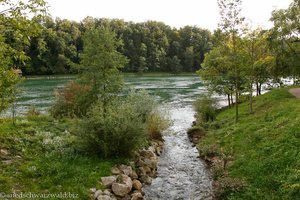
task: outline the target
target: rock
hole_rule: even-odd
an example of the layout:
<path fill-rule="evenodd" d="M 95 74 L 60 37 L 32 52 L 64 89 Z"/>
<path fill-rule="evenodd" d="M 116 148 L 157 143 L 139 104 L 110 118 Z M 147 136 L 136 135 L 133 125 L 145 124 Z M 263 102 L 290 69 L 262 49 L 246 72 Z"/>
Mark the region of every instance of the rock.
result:
<path fill-rule="evenodd" d="M 122 173 L 120 169 L 116 166 L 115 166 L 111 168 L 111 171 L 113 175 L 120 175 Z"/>
<path fill-rule="evenodd" d="M 94 193 L 98 190 L 95 188 L 91 188 L 89 189 L 90 193 Z"/>
<path fill-rule="evenodd" d="M 140 159 L 136 162 L 136 166 L 138 167 L 142 167 L 146 165 L 144 161 Z"/>
<path fill-rule="evenodd" d="M 157 160 L 152 158 L 153 159 L 145 159 L 144 162 L 146 165 L 147 166 L 151 168 L 151 169 L 155 169 L 157 166 Z"/>
<path fill-rule="evenodd" d="M 161 147 L 157 146 L 159 147 L 156 147 L 156 153 L 159 157 L 160 156 L 162 151 Z"/>
<path fill-rule="evenodd" d="M 144 168 L 143 167 L 139 167 L 138 170 L 138 172 L 139 176 L 144 175 L 146 175 L 146 172 Z"/>
<path fill-rule="evenodd" d="M 156 154 L 153 152 L 149 150 L 141 150 L 140 153 L 141 156 L 145 158 L 149 158 L 147 159 L 154 157 L 156 158 Z"/>
<path fill-rule="evenodd" d="M 163 146 L 163 142 L 162 141 L 158 141 L 158 145 L 161 146 Z"/>
<path fill-rule="evenodd" d="M 143 200 L 144 199 L 142 194 L 138 192 L 137 193 L 133 193 L 131 199 L 132 200 Z"/>
<path fill-rule="evenodd" d="M 94 194 L 94 198 L 97 199 L 98 197 L 98 196 L 102 195 L 102 191 L 101 190 L 97 190 Z"/>
<path fill-rule="evenodd" d="M 97 200 L 111 200 L 113 199 L 109 196 L 105 195 L 99 195 L 97 198 Z"/>
<path fill-rule="evenodd" d="M 140 179 L 141 182 L 145 184 L 151 184 L 152 180 L 152 178 L 146 175 L 142 175 Z"/>
<path fill-rule="evenodd" d="M 103 191 L 103 195 L 104 194 L 108 196 L 111 196 L 111 191 L 110 191 L 106 189 L 106 190 Z"/>
<path fill-rule="evenodd" d="M 139 190 L 141 190 L 142 186 L 141 182 L 138 180 L 133 180 L 133 181 L 132 185 L 134 189 Z"/>
<path fill-rule="evenodd" d="M 117 179 L 117 182 L 114 182 L 112 185 L 112 190 L 114 194 L 118 196 L 123 197 L 128 194 L 129 194 L 130 190 L 131 192 L 132 186 L 132 181 L 130 177 L 126 175 L 119 175 Z"/>
<path fill-rule="evenodd" d="M 126 196 L 121 199 L 123 200 L 131 200 L 131 199 L 130 195 L 126 194 L 128 195 L 124 195 Z"/>
<path fill-rule="evenodd" d="M 4 164 L 9 165 L 13 163 L 13 160 L 5 160 L 1 162 Z"/>
<path fill-rule="evenodd" d="M 130 176 L 131 173 L 132 175 L 132 171 L 133 171 L 131 166 L 121 165 L 119 168 L 125 175 Z"/>
<path fill-rule="evenodd" d="M 155 147 L 151 146 L 147 149 L 150 151 L 155 152 Z"/>
<path fill-rule="evenodd" d="M 106 177 L 101 177 L 101 180 L 102 184 L 106 187 L 110 187 L 115 181 L 116 183 L 116 177 L 114 176 L 110 176 Z"/>
<path fill-rule="evenodd" d="M 145 167 L 142 167 L 144 171 L 145 173 L 146 171 L 146 175 L 147 174 L 151 172 L 151 168 L 147 166 L 143 166 Z"/>
<path fill-rule="evenodd" d="M 138 175 L 137 175 L 136 171 L 132 170 L 132 172 L 129 176 L 132 178 L 130 179 L 138 179 Z"/>
<path fill-rule="evenodd" d="M 6 149 L 0 149 L 0 154 L 1 154 L 5 156 L 9 155 L 9 151 Z"/>

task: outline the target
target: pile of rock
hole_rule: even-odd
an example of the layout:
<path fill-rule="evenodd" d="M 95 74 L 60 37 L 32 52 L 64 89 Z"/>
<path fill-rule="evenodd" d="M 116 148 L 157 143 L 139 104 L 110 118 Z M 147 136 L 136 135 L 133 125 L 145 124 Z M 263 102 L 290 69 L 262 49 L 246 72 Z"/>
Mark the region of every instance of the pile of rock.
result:
<path fill-rule="evenodd" d="M 102 176 L 101 181 L 102 185 L 106 188 L 104 191 L 94 188 L 90 189 L 93 194 L 93 198 L 99 200 L 142 200 L 144 194 L 142 190 L 143 185 L 151 184 L 152 178 L 156 177 L 157 172 L 157 168 L 158 156 L 161 154 L 163 142 L 159 141 L 153 141 L 148 149 L 144 149 L 140 150 L 135 153 L 135 160 L 131 167 L 126 165 L 114 166 L 111 170 L 113 176 L 103 177 Z"/>

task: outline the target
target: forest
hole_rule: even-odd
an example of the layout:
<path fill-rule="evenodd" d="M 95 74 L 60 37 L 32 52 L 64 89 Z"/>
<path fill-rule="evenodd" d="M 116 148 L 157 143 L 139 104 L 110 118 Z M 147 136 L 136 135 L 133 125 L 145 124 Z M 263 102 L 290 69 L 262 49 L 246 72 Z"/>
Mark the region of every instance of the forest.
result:
<path fill-rule="evenodd" d="M 204 56 L 212 47 L 212 34 L 208 30 L 192 26 L 186 26 L 180 29 L 172 28 L 162 22 L 150 21 L 140 23 L 128 22 L 118 19 L 111 19 L 86 17 L 83 21 L 79 22 L 72 21 L 65 19 L 53 19 L 48 16 L 38 22 L 42 27 L 41 33 L 37 36 L 32 38 L 29 45 L 24 49 L 26 54 L 31 58 L 25 65 L 17 65 L 26 74 L 56 74 L 77 73 L 74 67 L 80 63 L 80 54 L 83 49 L 82 37 L 88 28 L 109 27 L 117 34 L 117 38 L 122 40 L 123 45 L 117 50 L 129 59 L 129 63 L 123 69 L 124 72 L 136 72 L 140 73 L 147 72 L 170 72 L 174 73 L 183 72 L 193 72 L 200 68 L 201 63 L 203 62 Z M 12 39 L 8 41 L 11 44 L 17 42 Z"/>

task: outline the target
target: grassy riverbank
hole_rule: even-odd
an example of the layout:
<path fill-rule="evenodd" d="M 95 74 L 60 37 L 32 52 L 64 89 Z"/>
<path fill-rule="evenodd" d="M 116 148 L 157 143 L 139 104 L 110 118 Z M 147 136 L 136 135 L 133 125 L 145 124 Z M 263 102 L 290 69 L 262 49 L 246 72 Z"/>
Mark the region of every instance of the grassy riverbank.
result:
<path fill-rule="evenodd" d="M 78 194 L 79 199 L 89 199 L 88 189 L 96 186 L 101 187 L 98 182 L 102 176 L 110 175 L 110 168 L 120 160 L 104 160 L 94 156 L 78 152 L 74 143 L 75 137 L 72 133 L 72 121 L 68 120 L 55 120 L 46 116 L 32 116 L 18 119 L 16 127 L 12 125 L 11 120 L 5 119 L 0 119 L 0 147 L 1 151 L 0 156 L 0 193 L 15 193 L 58 193 L 62 192 Z"/>
<path fill-rule="evenodd" d="M 254 99 L 254 113 L 249 115 L 249 105 L 247 102 L 240 105 L 240 121 L 236 126 L 234 123 L 235 112 L 234 108 L 225 110 L 219 113 L 215 122 L 212 123 L 208 129 L 206 136 L 202 139 L 198 146 L 201 155 L 211 162 L 214 172 L 215 186 L 217 194 L 222 199 L 298 199 L 300 194 L 300 101 L 290 94 L 287 89 L 277 89 Z"/>

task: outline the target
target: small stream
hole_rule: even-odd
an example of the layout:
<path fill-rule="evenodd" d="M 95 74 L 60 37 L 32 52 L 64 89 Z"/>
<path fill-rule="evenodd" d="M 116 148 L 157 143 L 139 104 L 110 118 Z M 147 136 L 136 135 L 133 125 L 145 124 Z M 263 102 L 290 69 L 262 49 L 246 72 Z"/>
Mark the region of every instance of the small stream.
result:
<path fill-rule="evenodd" d="M 151 185 L 144 188 L 145 195 L 145 199 L 150 200 L 207 200 L 212 199 L 212 181 L 209 175 L 209 173 L 204 162 L 197 157 L 199 154 L 196 148 L 193 147 L 187 136 L 186 131 L 191 125 L 191 124 L 194 119 L 193 115 L 194 113 L 191 106 L 179 106 L 173 105 L 171 106 L 170 114 L 173 121 L 173 125 L 168 130 L 164 132 L 164 149 L 159 159 L 158 168 L 158 177 L 153 180 Z"/>

